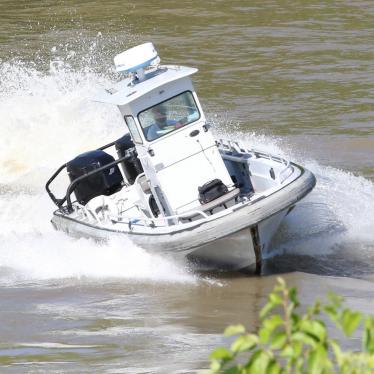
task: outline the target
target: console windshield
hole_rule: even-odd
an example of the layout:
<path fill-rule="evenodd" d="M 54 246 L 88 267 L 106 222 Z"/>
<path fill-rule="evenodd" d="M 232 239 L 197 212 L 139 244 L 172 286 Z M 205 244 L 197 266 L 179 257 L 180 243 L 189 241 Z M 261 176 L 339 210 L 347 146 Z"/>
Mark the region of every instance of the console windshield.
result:
<path fill-rule="evenodd" d="M 191 91 L 187 91 L 143 111 L 139 113 L 138 118 L 145 137 L 148 141 L 152 141 L 161 137 L 169 133 L 185 126 L 199 119 L 200 118 L 200 114 Z"/>

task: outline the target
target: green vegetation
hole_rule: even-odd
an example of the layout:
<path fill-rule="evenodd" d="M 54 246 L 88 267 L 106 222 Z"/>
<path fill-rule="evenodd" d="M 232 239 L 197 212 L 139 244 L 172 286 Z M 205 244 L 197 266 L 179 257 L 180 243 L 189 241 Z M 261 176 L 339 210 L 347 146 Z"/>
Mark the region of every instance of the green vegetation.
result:
<path fill-rule="evenodd" d="M 211 360 L 210 370 L 203 371 L 203 373 L 249 374 L 302 374 L 306 373 L 315 374 L 340 373 L 359 374 L 374 373 L 374 318 L 352 310 L 344 306 L 342 298 L 334 294 L 329 294 L 327 303 L 322 303 L 318 300 L 303 314 L 298 312 L 299 303 L 296 288 L 288 288 L 283 278 L 278 278 L 278 282 L 273 291 L 269 294 L 267 303 L 260 312 L 261 323 L 257 333 L 248 333 L 243 325 L 235 325 L 227 327 L 224 333 L 226 337 L 236 337 L 229 349 L 221 347 L 216 349 L 210 356 Z M 344 351 L 337 340 L 329 337 L 325 321 L 331 320 L 344 335 L 349 338 L 355 332 L 362 332 L 362 352 Z"/>

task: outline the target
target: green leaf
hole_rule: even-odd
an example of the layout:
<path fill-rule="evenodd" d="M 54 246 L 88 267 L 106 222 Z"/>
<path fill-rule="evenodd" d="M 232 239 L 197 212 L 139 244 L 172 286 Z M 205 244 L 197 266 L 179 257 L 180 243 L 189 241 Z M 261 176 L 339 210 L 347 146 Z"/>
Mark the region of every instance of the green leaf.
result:
<path fill-rule="evenodd" d="M 340 308 L 344 299 L 344 298 L 332 292 L 328 292 L 327 297 L 332 304 L 335 308 Z"/>
<path fill-rule="evenodd" d="M 290 315 L 294 312 L 295 306 L 293 303 L 290 303 L 287 308 L 287 310 L 286 308 L 288 314 Z"/>
<path fill-rule="evenodd" d="M 263 324 L 264 328 L 271 330 L 269 331 L 273 331 L 279 326 L 284 324 L 284 322 L 280 315 L 273 315 L 267 319 L 263 321 Z"/>
<path fill-rule="evenodd" d="M 300 324 L 300 329 L 303 333 L 304 332 L 313 336 L 320 341 L 324 340 L 327 334 L 326 328 L 323 322 L 318 320 L 302 320 Z"/>
<path fill-rule="evenodd" d="M 270 349 L 282 349 L 284 346 L 287 340 L 287 334 L 284 332 L 282 331 L 275 334 L 274 334 L 271 340 Z"/>
<path fill-rule="evenodd" d="M 282 304 L 283 301 L 282 298 L 279 294 L 272 292 L 269 296 L 269 302 L 275 306 L 278 305 Z"/>
<path fill-rule="evenodd" d="M 300 342 L 307 345 L 312 346 L 310 347 L 315 348 L 317 345 L 319 340 L 313 336 L 301 331 L 298 331 L 292 334 L 292 340 L 295 341 Z"/>
<path fill-rule="evenodd" d="M 303 344 L 301 342 L 297 341 L 293 341 L 291 344 L 292 347 L 294 352 L 294 356 L 297 357 L 301 355 L 302 354 Z"/>
<path fill-rule="evenodd" d="M 335 306 L 333 305 L 327 305 L 323 307 L 324 312 L 329 316 L 332 321 L 336 322 L 338 318 L 339 315 L 337 310 Z"/>
<path fill-rule="evenodd" d="M 335 356 L 336 361 L 340 367 L 341 363 L 342 365 L 343 357 L 343 353 L 338 343 L 334 340 L 330 339 L 329 342 L 330 346 L 331 346 Z"/>
<path fill-rule="evenodd" d="M 246 334 L 248 335 L 243 335 L 239 337 L 233 342 L 231 346 L 231 350 L 236 353 L 245 351 L 250 350 L 256 346 L 258 342 L 258 338 L 256 335 L 250 334 Z"/>
<path fill-rule="evenodd" d="M 236 367 L 229 368 L 223 371 L 223 374 L 242 374 L 243 372 L 239 367 L 235 366 Z"/>
<path fill-rule="evenodd" d="M 361 321 L 362 315 L 360 312 L 353 312 L 349 309 L 344 309 L 342 317 L 342 326 L 344 333 L 348 336 L 352 335 L 352 334 L 358 327 Z"/>
<path fill-rule="evenodd" d="M 270 362 L 270 358 L 268 354 L 264 351 L 262 350 L 257 350 L 252 356 L 249 362 L 245 367 L 249 370 L 248 373 L 253 374 L 262 374 L 266 373 L 267 368 Z"/>
<path fill-rule="evenodd" d="M 216 372 L 220 370 L 221 369 L 221 365 L 220 361 L 216 360 L 212 360 L 211 362 L 210 369 L 214 372 Z"/>
<path fill-rule="evenodd" d="M 317 299 L 313 306 L 313 314 L 316 315 L 320 313 L 321 309 L 321 301 L 318 299 Z"/>
<path fill-rule="evenodd" d="M 271 311 L 277 306 L 269 302 L 261 309 L 261 310 L 259 315 L 261 320 L 262 319 L 265 318 L 269 313 Z"/>
<path fill-rule="evenodd" d="M 308 374 L 318 374 L 322 373 L 324 369 L 328 366 L 327 363 L 327 352 L 324 346 L 323 345 L 319 345 L 316 349 L 311 352 L 308 359 Z"/>
<path fill-rule="evenodd" d="M 283 374 L 287 373 L 298 374 L 331 374 L 335 372 L 343 374 L 374 374 L 374 330 L 374 317 L 365 317 L 363 336 L 363 352 L 344 352 L 338 342 L 328 337 L 326 325 L 322 320 L 316 319 L 322 311 L 326 313 L 346 335 L 350 336 L 357 330 L 364 317 L 361 312 L 356 312 L 342 306 L 342 298 L 333 294 L 329 295 L 330 303 L 324 306 L 319 300 L 303 314 L 295 312 L 298 303 L 296 289 L 287 289 L 285 282 L 281 280 L 274 289 L 273 293 L 269 295 L 269 301 L 261 311 L 261 324 L 258 335 L 247 333 L 243 325 L 237 325 L 229 326 L 225 331 L 225 336 L 233 336 L 238 335 L 231 345 L 231 350 L 224 348 L 217 348 L 211 355 L 211 369 L 205 372 L 211 374 Z M 286 318 L 274 313 L 268 314 L 283 301 L 287 302 Z M 247 362 L 244 367 L 235 361 Z M 291 333 L 289 341 L 287 332 Z"/>
<path fill-rule="evenodd" d="M 281 369 L 280 365 L 274 360 L 271 360 L 268 365 L 266 369 L 266 374 L 279 374 L 281 373 Z"/>
<path fill-rule="evenodd" d="M 212 359 L 215 359 L 228 360 L 232 358 L 232 353 L 225 348 L 223 347 L 218 347 L 220 348 L 216 348 L 210 355 L 211 360 Z"/>
<path fill-rule="evenodd" d="M 322 372 L 323 368 L 324 367 L 320 364 L 318 355 L 317 351 L 314 351 L 309 355 L 308 360 L 308 374 L 318 374 Z"/>
<path fill-rule="evenodd" d="M 295 288 L 291 288 L 289 291 L 289 298 L 294 305 L 297 306 L 299 305 L 299 302 L 297 296 L 297 289 Z"/>
<path fill-rule="evenodd" d="M 224 332 L 224 336 L 228 337 L 245 333 L 246 330 L 244 326 L 240 324 L 236 324 L 238 325 L 231 325 L 226 328 Z"/>
<path fill-rule="evenodd" d="M 259 331 L 259 342 L 262 344 L 267 344 L 269 341 L 271 335 L 271 331 L 270 330 L 263 327 Z"/>
<path fill-rule="evenodd" d="M 296 314 L 292 314 L 291 317 L 291 321 L 292 325 L 296 326 L 300 321 L 301 320 L 300 316 Z"/>
<path fill-rule="evenodd" d="M 304 373 L 303 369 L 305 362 L 304 357 L 299 355 L 294 361 L 294 366 L 295 368 L 294 373 L 295 373 L 299 374 Z"/>
<path fill-rule="evenodd" d="M 292 347 L 293 346 L 287 345 L 286 345 L 284 349 L 283 348 L 280 354 L 281 357 L 290 358 L 292 358 L 294 355 L 294 351 Z"/>
<path fill-rule="evenodd" d="M 262 326 L 259 333 L 260 341 L 262 344 L 266 344 L 269 340 L 275 329 L 284 324 L 284 322 L 282 318 L 278 315 L 273 315 L 267 319 L 263 321 Z"/>
<path fill-rule="evenodd" d="M 364 331 L 363 342 L 364 350 L 369 353 L 373 354 L 374 352 L 374 317 L 368 316 L 365 320 L 365 327 Z"/>

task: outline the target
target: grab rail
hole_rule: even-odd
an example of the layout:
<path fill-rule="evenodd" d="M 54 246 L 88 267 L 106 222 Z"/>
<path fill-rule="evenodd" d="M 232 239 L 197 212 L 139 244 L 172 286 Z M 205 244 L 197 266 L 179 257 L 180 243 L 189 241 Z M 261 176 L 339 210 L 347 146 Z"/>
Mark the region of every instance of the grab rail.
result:
<path fill-rule="evenodd" d="M 288 178 L 290 174 L 285 177 L 282 180 L 281 177 L 282 175 L 286 173 L 285 172 L 289 169 L 291 170 L 291 173 L 292 173 L 293 168 L 289 160 L 287 164 L 281 171 L 280 171 L 278 175 L 278 179 L 281 185 L 287 178 Z"/>
<path fill-rule="evenodd" d="M 238 153 L 245 153 L 245 152 L 254 154 L 256 157 L 260 157 L 267 158 L 267 159 L 280 162 L 286 165 L 288 165 L 289 161 L 284 158 L 280 156 L 275 156 L 267 152 L 253 148 L 249 149 L 244 147 L 240 145 L 238 141 L 234 141 L 226 139 L 219 139 L 218 146 L 221 145 L 225 148 L 229 150 L 233 150 L 237 152 Z M 236 146 L 237 148 L 234 147 Z"/>
<path fill-rule="evenodd" d="M 117 223 L 125 223 L 131 225 L 140 221 L 143 221 L 146 226 L 152 227 L 155 223 L 163 221 L 165 222 L 171 219 L 178 219 L 190 217 L 197 215 L 201 215 L 204 219 L 210 217 L 204 212 L 200 210 L 195 210 L 193 211 L 189 211 L 184 213 L 173 215 L 156 218 L 141 218 L 143 217 L 130 218 L 126 221 L 119 220 L 120 216 L 119 215 L 115 216 L 110 215 L 109 218 L 113 220 Z"/>
<path fill-rule="evenodd" d="M 60 173 L 63 169 L 67 167 L 67 163 L 61 165 L 46 183 L 45 188 L 49 196 L 58 208 L 61 208 L 67 200 L 67 207 L 69 212 L 71 211 L 72 207 L 70 196 L 73 191 L 71 188 L 74 183 L 74 188 L 76 187 L 77 183 L 86 178 L 96 173 L 111 167 L 112 166 L 119 163 L 124 160 L 127 156 L 124 156 L 111 163 L 100 168 L 94 170 L 74 180 L 68 187 L 66 194 L 63 198 L 56 198 L 52 192 L 49 187 L 50 185 Z M 96 149 L 97 150 L 102 150 L 106 149 L 115 145 L 116 141 L 114 141 L 107 144 Z M 71 190 L 69 195 L 69 190 Z"/>
<path fill-rule="evenodd" d="M 65 198 L 59 199 L 56 198 L 49 188 L 49 186 L 51 183 L 64 168 L 66 168 L 67 164 L 65 163 L 57 169 L 57 170 L 50 178 L 47 182 L 45 187 L 48 194 L 52 200 L 59 208 L 63 205 L 66 200 L 66 195 Z"/>
<path fill-rule="evenodd" d="M 72 205 L 70 196 L 74 191 L 79 182 L 97 173 L 107 169 L 115 165 L 116 165 L 128 157 L 124 156 L 112 162 L 97 169 L 91 171 L 86 174 L 79 177 L 73 181 L 72 181 L 67 190 L 65 198 L 66 198 L 67 206 L 68 211 L 71 212 L 72 210 Z"/>
<path fill-rule="evenodd" d="M 267 152 L 262 151 L 252 148 L 250 149 L 242 147 L 237 141 L 233 141 L 225 139 L 219 139 L 219 145 L 221 145 L 228 150 L 232 150 L 238 153 L 251 153 L 256 156 L 256 158 L 262 157 L 267 159 L 281 163 L 286 166 L 279 172 L 277 179 L 281 184 L 286 180 L 288 176 L 281 178 L 283 174 L 285 174 L 287 170 L 291 169 L 292 171 L 292 166 L 290 161 L 280 156 L 275 156 Z"/>

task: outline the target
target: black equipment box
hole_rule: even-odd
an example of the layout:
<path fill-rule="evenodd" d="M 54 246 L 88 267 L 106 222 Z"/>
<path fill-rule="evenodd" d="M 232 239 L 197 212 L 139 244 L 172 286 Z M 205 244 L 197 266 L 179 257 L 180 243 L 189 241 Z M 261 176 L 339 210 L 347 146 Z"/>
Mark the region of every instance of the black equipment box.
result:
<path fill-rule="evenodd" d="M 199 195 L 199 200 L 201 204 L 205 204 L 210 202 L 222 196 L 228 192 L 228 189 L 226 185 L 219 179 L 215 179 L 211 181 L 206 183 L 202 186 L 198 187 Z"/>

